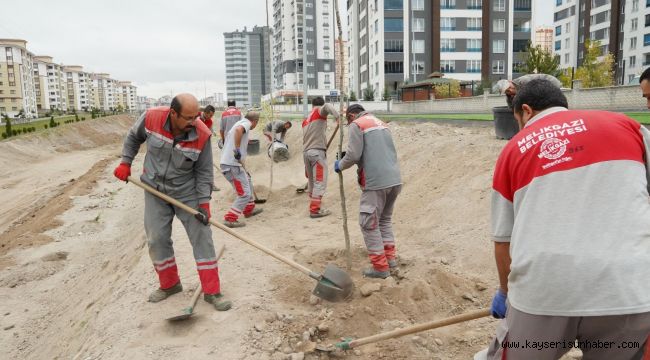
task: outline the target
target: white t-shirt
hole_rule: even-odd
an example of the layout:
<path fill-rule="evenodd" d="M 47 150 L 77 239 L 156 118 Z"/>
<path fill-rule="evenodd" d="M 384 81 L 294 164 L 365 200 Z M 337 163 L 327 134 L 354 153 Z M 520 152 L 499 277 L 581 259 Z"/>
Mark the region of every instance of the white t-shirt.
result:
<path fill-rule="evenodd" d="M 222 165 L 241 166 L 240 162 L 234 158 L 235 140 L 235 132 L 240 126 L 244 127 L 244 133 L 242 136 L 240 144 L 241 160 L 245 159 L 247 155 L 247 148 L 250 129 L 252 124 L 247 118 L 243 118 L 235 123 L 225 136 L 225 143 L 223 148 L 220 162 Z"/>

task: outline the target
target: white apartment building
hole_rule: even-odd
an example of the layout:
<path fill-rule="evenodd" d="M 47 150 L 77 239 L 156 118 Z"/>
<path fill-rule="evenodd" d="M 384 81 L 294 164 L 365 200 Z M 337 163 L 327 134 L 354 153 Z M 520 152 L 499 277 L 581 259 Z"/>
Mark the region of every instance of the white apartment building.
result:
<path fill-rule="evenodd" d="M 137 88 L 129 81 L 121 81 L 117 83 L 119 87 L 118 92 L 122 95 L 120 96 L 121 102 L 117 104 L 122 106 L 124 110 L 135 110 L 137 107 Z"/>
<path fill-rule="evenodd" d="M 48 76 L 48 64 L 53 63 L 52 57 L 46 56 L 34 56 L 34 76 L 35 92 L 37 103 L 37 109 L 40 114 L 54 108 L 51 100 L 56 94 L 55 83 L 50 84 Z M 52 97 L 49 93 L 53 93 Z"/>
<path fill-rule="evenodd" d="M 85 111 L 90 111 L 94 104 L 94 100 L 92 97 L 92 83 L 91 74 L 83 71 L 82 66 L 74 65 L 65 65 L 63 68 L 64 78 L 67 85 L 65 96 L 70 110 Z"/>
<path fill-rule="evenodd" d="M 274 0 L 269 2 L 269 12 L 272 17 L 272 47 L 273 90 L 293 90 L 301 93 L 303 86 L 303 45 L 306 50 L 307 60 L 307 82 L 310 95 L 329 95 L 331 90 L 335 90 L 335 66 L 334 62 L 335 50 L 334 46 L 335 36 L 335 17 L 332 0 Z M 306 24 L 306 39 L 303 39 L 303 23 Z M 303 4 L 306 11 L 306 18 L 303 22 Z"/>
<path fill-rule="evenodd" d="M 623 25 L 623 41 L 622 45 L 624 70 L 621 75 L 625 84 L 627 84 L 637 76 L 639 76 L 650 64 L 650 5 L 646 2 L 635 0 L 625 0 L 625 22 Z"/>
<path fill-rule="evenodd" d="M 579 5 L 576 0 L 556 0 L 553 39 L 553 52 L 560 57 L 560 67 L 563 68 L 577 67 L 578 57 L 578 34 L 579 34 L 577 9 Z"/>
<path fill-rule="evenodd" d="M 20 114 L 27 118 L 33 118 L 37 117 L 37 109 L 36 92 L 34 84 L 34 71 L 33 54 L 26 49 L 26 40 L 12 39 L 0 39 L 0 114 L 4 114 L 12 118 Z"/>

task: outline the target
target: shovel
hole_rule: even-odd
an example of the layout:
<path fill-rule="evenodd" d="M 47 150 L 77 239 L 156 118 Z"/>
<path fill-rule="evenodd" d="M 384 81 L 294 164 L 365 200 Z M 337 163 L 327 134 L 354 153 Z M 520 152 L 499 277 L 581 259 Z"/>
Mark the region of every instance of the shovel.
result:
<path fill-rule="evenodd" d="M 348 274 L 334 265 L 328 264 L 323 274 L 316 273 L 302 265 L 264 246 L 241 235 L 222 224 L 210 219 L 209 223 L 223 231 L 240 240 L 287 264 L 312 278 L 318 282 L 313 291 L 314 295 L 322 299 L 333 302 L 341 301 L 349 298 L 352 294 L 354 288 L 354 284 Z M 139 179 L 129 176 L 128 181 L 175 206 L 180 208 L 193 215 L 198 214 L 198 211 L 165 194 L 161 193 L 150 186 L 142 183 Z"/>
<path fill-rule="evenodd" d="M 349 339 L 335 344 L 334 347 L 330 346 L 317 346 L 316 349 L 322 351 L 334 351 L 337 349 L 348 350 L 356 348 L 360 346 L 385 340 L 399 337 L 415 333 L 442 327 L 485 317 L 491 315 L 490 309 L 483 309 L 438 320 L 391 331 L 355 340 Z"/>
<path fill-rule="evenodd" d="M 199 297 L 202 292 L 202 288 L 201 283 L 199 283 L 187 307 L 183 309 L 177 314 L 173 316 L 167 318 L 166 320 L 171 321 L 176 321 L 183 320 L 187 319 L 193 315 L 193 311 L 197 301 Z M 218 261 L 224 252 L 225 246 L 222 246 L 217 254 L 216 259 Z"/>
<path fill-rule="evenodd" d="M 337 124 L 329 140 L 328 141 L 325 152 L 326 150 L 326 153 L 335 136 L 339 128 L 339 124 Z M 303 193 L 307 190 L 308 186 L 308 184 L 303 185 L 305 186 L 296 189 L 296 192 L 299 193 Z"/>
<path fill-rule="evenodd" d="M 254 203 L 257 204 L 263 204 L 267 202 L 267 199 L 260 199 L 258 198 L 254 189 L 253 187 Z M 212 166 L 219 171 L 221 171 L 222 170 L 215 165 Z M 247 172 L 247 173 L 249 176 L 251 175 Z"/>

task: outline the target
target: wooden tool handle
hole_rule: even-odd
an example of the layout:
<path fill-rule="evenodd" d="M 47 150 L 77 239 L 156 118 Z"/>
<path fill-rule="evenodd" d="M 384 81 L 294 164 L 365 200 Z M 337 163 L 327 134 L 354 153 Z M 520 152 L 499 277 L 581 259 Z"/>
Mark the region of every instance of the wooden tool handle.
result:
<path fill-rule="evenodd" d="M 240 240 L 291 266 L 311 277 L 319 280 L 321 276 L 302 265 L 272 250 L 267 248 L 260 244 L 241 235 L 222 224 L 210 219 L 209 223 L 223 231 Z M 129 176 L 128 181 L 150 193 L 166 201 L 171 204 L 184 210 L 191 214 L 196 215 L 198 211 L 167 195 L 160 192 L 148 185 L 143 183 L 135 177 Z"/>
<path fill-rule="evenodd" d="M 202 286 L 200 282 L 199 283 L 194 293 L 188 306 L 188 307 L 193 309 L 194 308 L 199 297 L 202 292 Z M 216 260 L 218 261 L 221 257 L 225 249 L 225 245 L 222 245 L 218 252 L 217 251 Z"/>
<path fill-rule="evenodd" d="M 384 340 L 403 336 L 423 331 L 446 326 L 463 322 L 489 316 L 491 313 L 489 309 L 484 309 L 450 317 L 444 319 L 416 325 L 409 327 L 375 335 L 351 341 L 349 344 L 349 348 L 354 348 L 359 346 Z"/>
<path fill-rule="evenodd" d="M 329 149 L 330 145 L 334 139 L 336 134 L 339 129 L 340 125 L 338 124 L 340 123 L 341 119 L 339 117 L 339 123 L 338 122 L 329 140 L 328 141 L 326 148 L 326 152 Z"/>

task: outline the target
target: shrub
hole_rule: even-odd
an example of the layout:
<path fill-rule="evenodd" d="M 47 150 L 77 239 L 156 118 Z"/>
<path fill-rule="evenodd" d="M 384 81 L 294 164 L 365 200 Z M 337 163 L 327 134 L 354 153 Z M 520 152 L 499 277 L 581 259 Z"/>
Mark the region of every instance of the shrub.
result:
<path fill-rule="evenodd" d="M 48 124 L 45 124 L 44 127 L 44 129 L 48 129 Z"/>
<path fill-rule="evenodd" d="M 7 138 L 7 133 L 5 132 L 2 133 L 2 138 L 5 139 Z"/>
<path fill-rule="evenodd" d="M 17 136 L 18 134 L 17 130 L 13 129 L 15 130 L 12 130 L 12 136 Z"/>
<path fill-rule="evenodd" d="M 85 121 L 87 119 L 85 117 L 81 117 L 81 121 Z"/>
<path fill-rule="evenodd" d="M 5 116 L 6 126 L 5 124 L 5 129 L 7 136 L 8 137 L 12 136 L 13 133 L 11 127 L 11 119 L 10 121 L 9 117 Z"/>
<path fill-rule="evenodd" d="M 76 120 L 78 123 L 79 119 L 78 113 L 77 115 L 75 111 L 75 122 Z"/>

